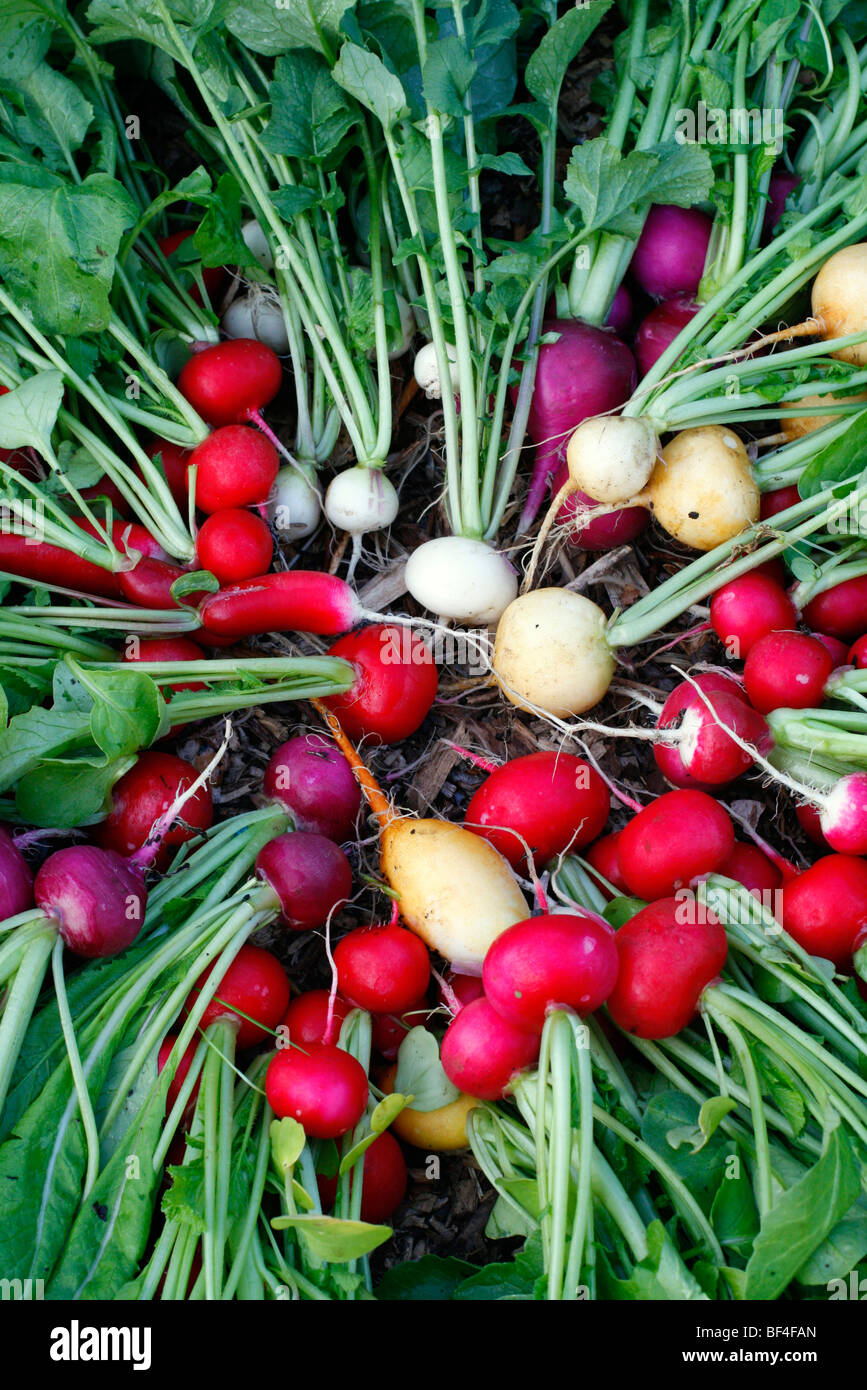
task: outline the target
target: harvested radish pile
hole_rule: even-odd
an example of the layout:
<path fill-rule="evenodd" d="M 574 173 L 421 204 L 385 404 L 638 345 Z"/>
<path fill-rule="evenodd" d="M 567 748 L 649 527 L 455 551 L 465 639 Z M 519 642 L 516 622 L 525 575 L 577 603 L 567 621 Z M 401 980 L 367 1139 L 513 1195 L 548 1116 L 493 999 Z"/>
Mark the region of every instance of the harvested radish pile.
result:
<path fill-rule="evenodd" d="M 859 5 L 680 0 L 484 0 L 298 3 L 267 0 L 94 0 L 74 8 L 28 0 L 0 12 L 0 1272 L 56 1301 L 825 1300 L 867 1278 L 867 15 Z"/>

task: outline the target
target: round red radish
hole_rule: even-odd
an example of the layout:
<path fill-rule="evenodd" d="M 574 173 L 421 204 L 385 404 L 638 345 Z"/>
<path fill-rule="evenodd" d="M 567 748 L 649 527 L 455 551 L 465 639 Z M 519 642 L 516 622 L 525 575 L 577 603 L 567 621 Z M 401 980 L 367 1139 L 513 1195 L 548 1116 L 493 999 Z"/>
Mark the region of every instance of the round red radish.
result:
<path fill-rule="evenodd" d="M 365 1110 L 368 1098 L 368 1079 L 361 1064 L 348 1053 L 333 1045 L 313 1043 L 300 1048 L 290 1046 L 277 1052 L 269 1064 L 265 1080 L 267 1100 L 277 1118 L 292 1118 L 300 1122 L 308 1136 L 321 1139 L 339 1138 L 357 1124 Z"/>
<path fill-rule="evenodd" d="M 760 510 L 760 519 L 765 521 L 799 503 L 801 499 L 797 486 L 791 485 L 762 494 Z"/>
<path fill-rule="evenodd" d="M 367 738 L 387 744 L 400 742 L 418 729 L 430 711 L 437 693 L 438 675 L 431 650 L 420 635 L 406 627 L 374 624 L 340 638 L 329 650 L 329 655 L 343 658 L 355 666 L 359 677 L 349 691 L 323 700 L 338 718 L 349 737 L 355 740 Z"/>
<path fill-rule="evenodd" d="M 649 901 L 670 896 L 676 889 L 688 886 L 702 876 L 718 871 L 732 853 L 735 841 L 732 823 L 726 809 L 701 790 L 676 790 L 660 796 L 634 816 L 620 832 L 618 842 L 618 859 L 622 876 L 630 893 Z"/>
<path fill-rule="evenodd" d="M 813 842 L 823 847 L 828 847 L 821 825 L 819 808 L 810 803 L 803 802 L 796 805 L 795 810 L 796 816 L 802 829 Z"/>
<path fill-rule="evenodd" d="M 352 838 L 361 804 L 361 790 L 347 760 L 333 742 L 318 733 L 295 736 L 276 749 L 268 763 L 263 780 L 263 791 L 290 812 L 298 829 L 313 831 L 339 843 Z"/>
<path fill-rule="evenodd" d="M 645 375 L 699 310 L 699 305 L 687 295 L 679 295 L 664 300 L 653 308 L 640 325 L 635 335 L 634 346 L 640 377 Z"/>
<path fill-rule="evenodd" d="M 55 918 L 60 935 L 69 949 L 87 959 L 114 955 L 127 948 L 138 937 L 148 900 L 141 871 L 115 852 L 88 845 L 75 845 L 55 852 L 46 859 L 35 876 L 32 894 L 36 905 Z"/>
<path fill-rule="evenodd" d="M 269 526 L 253 512 L 240 508 L 228 508 L 211 514 L 203 524 L 196 539 L 197 557 L 200 567 L 213 573 L 222 585 L 264 574 L 269 568 L 273 555 L 273 542 Z"/>
<path fill-rule="evenodd" d="M 649 526 L 650 512 L 644 507 L 622 507 L 615 511 L 583 521 L 582 518 L 598 504 L 584 492 L 576 491 L 567 497 L 557 513 L 558 525 L 571 526 L 565 537 L 568 544 L 584 551 L 599 551 L 630 543 Z M 556 466 L 551 485 L 552 493 L 556 495 L 569 477 L 568 465 L 564 460 Z"/>
<path fill-rule="evenodd" d="M 761 899 L 763 895 L 772 892 L 778 888 L 783 880 L 782 872 L 757 846 L 741 842 L 737 842 L 732 853 L 718 871 L 722 875 L 740 884 L 753 894 Z"/>
<path fill-rule="evenodd" d="M 352 1003 L 372 1013 L 398 1014 L 417 1001 L 426 991 L 430 976 L 430 960 L 427 948 L 421 938 L 398 924 L 364 926 L 353 930 L 338 943 L 333 952 L 339 989 Z"/>
<path fill-rule="evenodd" d="M 170 1113 L 178 1098 L 197 1050 L 198 1040 L 193 1039 L 181 1056 L 177 1063 L 174 1075 L 169 1085 L 166 1104 L 166 1115 Z M 158 1053 L 158 1073 L 162 1073 L 177 1040 L 177 1035 L 167 1034 L 160 1045 Z M 201 1083 L 197 1081 L 192 1091 L 182 1114 L 182 1123 L 187 1124 L 191 1121 Z"/>
<path fill-rule="evenodd" d="M 831 657 L 834 669 L 849 664 L 858 664 L 852 662 L 848 645 L 833 637 L 819 633 L 811 633 L 812 637 L 823 645 Z"/>
<path fill-rule="evenodd" d="M 21 852 L 16 846 L 12 837 L 4 827 L 0 826 L 0 921 L 26 911 L 33 903 L 33 876 Z"/>
<path fill-rule="evenodd" d="M 827 842 L 835 852 L 851 855 L 867 855 L 867 772 L 854 772 L 841 777 L 824 799 L 820 816 L 820 826 Z"/>
<path fill-rule="evenodd" d="M 237 1021 L 236 1047 L 241 1051 L 262 1041 L 275 1030 L 285 1014 L 290 1000 L 289 982 L 282 964 L 271 952 L 247 943 L 243 945 L 219 981 L 215 995 L 205 1010 L 200 1025 L 201 1029 L 219 1020 Z M 200 976 L 188 997 L 184 1010 L 186 1016 L 218 965 L 214 965 Z"/>
<path fill-rule="evenodd" d="M 539 1034 L 521 1029 L 506 1021 L 484 996 L 466 1005 L 449 1025 L 442 1042 L 441 1059 L 444 1070 L 451 1081 L 461 1092 L 483 1100 L 498 1100 L 505 1096 L 514 1077 L 536 1061 L 539 1051 Z"/>
<path fill-rule="evenodd" d="M 713 222 L 711 218 L 698 207 L 683 208 L 671 205 L 655 205 L 650 209 L 633 255 L 630 267 L 631 274 L 648 294 L 657 299 L 668 299 L 676 295 L 695 295 L 703 274 Z"/>
<path fill-rule="evenodd" d="M 848 664 L 853 665 L 857 669 L 862 669 L 867 667 L 867 635 L 861 635 L 851 646 L 848 652 Z M 836 664 L 844 664 L 842 661 Z"/>
<path fill-rule="evenodd" d="M 724 785 L 740 776 L 752 765 L 753 759 L 728 733 L 729 728 L 739 738 L 762 751 L 769 745 L 769 732 L 764 719 L 747 705 L 739 688 L 734 694 L 726 689 L 703 686 L 701 694 L 688 682 L 683 682 L 668 695 L 657 725 L 660 730 L 671 730 L 674 741 L 654 743 L 654 759 L 668 781 L 679 787 L 700 783 L 703 787 Z"/>
<path fill-rule="evenodd" d="M 201 661 L 205 659 L 205 655 L 201 648 L 186 637 L 165 637 L 149 639 L 129 638 L 124 648 L 122 660 L 127 663 L 150 662 L 184 662 Z M 174 682 L 170 685 L 162 685 L 161 690 L 165 699 L 170 699 L 170 693 L 188 690 L 196 691 L 205 689 L 205 683 L 201 681 L 188 681 L 186 682 Z"/>
<path fill-rule="evenodd" d="M 447 970 L 443 978 L 448 989 L 448 995 L 440 985 L 438 995 L 440 1002 L 456 1013 L 475 999 L 482 997 L 484 992 L 482 980 L 479 976 L 471 976 L 452 970 Z"/>
<path fill-rule="evenodd" d="M 213 432 L 191 452 L 189 466 L 196 466 L 195 495 L 197 507 L 207 513 L 265 503 L 277 477 L 279 463 L 277 451 L 263 434 L 250 426 L 241 424 L 227 424 Z"/>
<path fill-rule="evenodd" d="M 762 637 L 771 632 L 794 629 L 797 624 L 797 613 L 791 600 L 782 587 L 767 575 L 751 572 L 729 582 L 716 591 L 710 604 L 710 619 L 713 629 L 726 648 L 729 657 L 736 660 L 745 658 L 753 645 Z"/>
<path fill-rule="evenodd" d="M 616 831 L 602 837 L 585 850 L 584 857 L 611 885 L 618 894 L 626 895 L 630 891 L 622 876 L 619 863 L 618 846 L 620 832 Z M 608 898 L 612 895 L 600 883 L 600 888 Z"/>
<path fill-rule="evenodd" d="M 514 867 L 525 862 L 527 845 L 537 867 L 568 849 L 578 849 L 596 838 L 604 826 L 609 814 L 609 793 L 604 781 L 590 764 L 567 753 L 539 752 L 512 759 L 490 773 L 473 795 L 468 805 L 464 823 L 466 828 L 488 840 Z"/>
<path fill-rule="evenodd" d="M 322 989 L 306 991 L 292 1000 L 281 1024 L 287 1028 L 290 1041 L 302 1047 L 310 1043 L 324 1042 L 328 1022 L 330 991 Z M 331 1024 L 335 1043 L 342 1024 L 354 1007 L 351 1003 L 337 994 L 334 999 L 331 1015 Z"/>
<path fill-rule="evenodd" d="M 387 1222 L 404 1198 L 408 1179 L 406 1163 L 400 1146 L 390 1132 L 384 1131 L 364 1152 L 360 1219 L 371 1224 L 381 1224 Z M 317 1183 L 323 1208 L 329 1212 L 333 1206 L 338 1182 L 337 1178 L 317 1175 Z M 355 1180 L 355 1169 L 350 1175 L 350 1192 Z"/>
<path fill-rule="evenodd" d="M 178 378 L 177 387 L 205 421 L 214 426 L 236 425 L 250 419 L 276 396 L 282 383 L 282 370 L 279 358 L 270 348 L 254 339 L 235 339 L 211 346 L 191 357 L 184 366 Z M 271 485 L 261 497 L 250 500 L 264 500 Z"/>
<path fill-rule="evenodd" d="M 803 618 L 811 628 L 842 641 L 853 642 L 867 630 L 867 574 L 844 581 L 819 594 L 806 605 L 803 611 Z"/>
<path fill-rule="evenodd" d="M 584 1016 L 594 1012 L 606 1000 L 617 978 L 618 962 L 612 929 L 594 918 L 580 914 L 544 914 L 512 925 L 499 935 L 488 950 L 483 964 L 483 985 L 486 998 L 502 1017 L 518 1028 L 541 1033 L 548 1012 L 563 1007 Z"/>
<path fill-rule="evenodd" d="M 673 1037 L 689 1025 L 697 1010 L 703 990 L 719 975 L 727 958 L 727 942 L 724 928 L 708 913 L 705 921 L 692 897 L 669 897 L 650 904 L 617 931 L 615 940 L 619 962 L 618 980 L 606 1003 L 611 1017 L 625 1031 L 647 1040 Z"/>
<path fill-rule="evenodd" d="M 193 765 L 171 754 L 147 750 L 139 754 L 136 764 L 114 784 L 111 795 L 111 809 L 107 817 L 97 828 L 96 834 L 100 846 L 126 856 L 131 855 L 145 844 L 155 824 L 182 792 L 191 786 L 199 774 Z M 182 806 L 177 823 L 164 836 L 154 864 L 163 867 L 169 858 L 169 851 L 210 827 L 213 820 L 213 805 L 210 789 L 204 785 Z"/>
<path fill-rule="evenodd" d="M 840 970 L 850 970 L 854 939 L 867 920 L 867 864 L 863 859 L 843 854 L 831 854 L 818 860 L 808 870 L 784 882 L 781 892 L 781 918 L 784 929 L 810 954 L 830 960 Z"/>
<path fill-rule="evenodd" d="M 153 461 L 159 455 L 169 489 L 182 514 L 186 514 L 188 490 L 187 471 L 192 451 L 171 442 L 154 436 L 146 446 L 146 452 Z"/>
<path fill-rule="evenodd" d="M 387 1062 L 396 1060 L 400 1046 L 411 1028 L 427 1025 L 430 1009 L 424 994 L 406 1009 L 398 1013 L 387 1014 L 375 1013 L 371 1015 L 371 1034 L 373 1047 Z"/>
<path fill-rule="evenodd" d="M 833 658 L 823 644 L 815 638 L 801 632 L 773 632 L 759 639 L 751 648 L 744 667 L 744 677 L 746 692 L 754 708 L 763 714 L 779 708 L 811 708 L 822 704 L 826 683 L 834 667 Z"/>
<path fill-rule="evenodd" d="M 323 927 L 334 912 L 349 899 L 352 888 L 351 868 L 344 852 L 328 838 L 312 832 L 294 831 L 277 837 L 264 846 L 255 861 L 258 876 L 267 882 L 279 898 L 284 919 L 294 930 Z"/>

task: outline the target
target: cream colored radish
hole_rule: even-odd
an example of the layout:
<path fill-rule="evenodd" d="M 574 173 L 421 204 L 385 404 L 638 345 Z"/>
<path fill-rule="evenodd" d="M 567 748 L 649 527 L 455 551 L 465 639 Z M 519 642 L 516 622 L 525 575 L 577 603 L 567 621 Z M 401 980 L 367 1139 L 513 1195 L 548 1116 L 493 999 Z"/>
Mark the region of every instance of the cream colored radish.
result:
<path fill-rule="evenodd" d="M 867 329 L 867 243 L 860 242 L 840 249 L 826 261 L 815 278 L 812 289 L 812 311 L 820 326 L 821 336 L 826 339 L 862 333 Z M 867 341 L 836 351 L 832 355 L 839 359 L 861 367 L 867 365 Z"/>
<path fill-rule="evenodd" d="M 228 338 L 254 339 L 265 344 L 278 354 L 288 353 L 289 345 L 282 309 L 276 293 L 269 288 L 253 284 L 242 294 L 233 299 L 222 316 L 221 325 Z"/>
<path fill-rule="evenodd" d="M 837 414 L 826 415 L 816 414 L 808 414 L 801 416 L 782 417 L 780 421 L 780 430 L 788 441 L 800 438 L 824 426 L 840 420 L 841 416 Z M 847 401 L 852 402 L 867 401 L 867 391 L 844 395 L 829 393 L 805 396 L 800 399 L 798 405 L 812 410 L 833 402 Z"/>
<path fill-rule="evenodd" d="M 658 441 L 654 428 L 647 419 L 616 416 L 594 416 L 582 422 L 569 439 L 566 455 L 572 489 L 581 491 L 602 504 L 624 503 L 635 497 L 647 484 L 657 463 Z"/>
<path fill-rule="evenodd" d="M 681 431 L 665 448 L 646 489 L 635 501 L 649 508 L 660 525 L 677 540 L 697 550 L 707 551 L 731 539 L 759 519 L 760 497 L 744 444 L 732 430 L 724 426 L 706 425 Z"/>
<path fill-rule="evenodd" d="M 435 347 L 433 343 L 428 343 L 418 351 L 414 360 L 414 374 L 416 381 L 428 399 L 442 399 L 442 385 Z M 446 352 L 450 365 L 451 388 L 453 392 L 457 391 L 459 379 L 456 349 L 450 344 L 446 344 Z"/>
<path fill-rule="evenodd" d="M 324 507 L 326 517 L 335 528 L 355 536 L 387 527 L 395 520 L 399 507 L 398 494 L 390 481 L 380 469 L 357 465 L 336 475 L 327 489 Z"/>
<path fill-rule="evenodd" d="M 447 536 L 428 541 L 414 551 L 406 566 L 405 581 L 408 592 L 423 606 L 439 616 L 467 624 L 490 624 L 496 622 L 517 594 L 518 582 L 516 571 L 507 558 L 484 542 L 466 537 Z"/>
<path fill-rule="evenodd" d="M 518 597 L 503 613 L 496 632 L 493 660 L 493 673 L 505 696 L 517 707 L 544 711 L 561 719 L 591 709 L 606 694 L 616 663 L 607 641 L 605 615 L 596 604 L 579 594 L 558 588 L 541 588 Z"/>
<path fill-rule="evenodd" d="M 244 223 L 241 230 L 242 237 L 246 245 L 263 269 L 270 271 L 274 269 L 274 262 L 272 252 L 266 236 L 258 222 L 252 219 Z"/>
<path fill-rule="evenodd" d="M 280 469 L 268 501 L 268 517 L 275 529 L 285 541 L 294 542 L 305 538 L 314 532 L 319 523 L 322 509 L 321 498 L 316 481 L 316 471 L 311 465 L 300 464 L 296 466 L 287 465 Z"/>

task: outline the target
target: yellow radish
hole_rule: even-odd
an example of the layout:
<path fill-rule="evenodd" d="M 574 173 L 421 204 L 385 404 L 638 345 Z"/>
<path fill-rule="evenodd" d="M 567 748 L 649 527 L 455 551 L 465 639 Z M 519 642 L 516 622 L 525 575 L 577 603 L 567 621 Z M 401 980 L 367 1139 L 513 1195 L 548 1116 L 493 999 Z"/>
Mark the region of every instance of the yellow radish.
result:
<path fill-rule="evenodd" d="M 759 519 L 760 496 L 744 444 L 732 430 L 724 426 L 707 425 L 683 430 L 667 444 L 644 492 L 634 502 L 648 507 L 660 525 L 677 540 L 697 550 L 708 551 L 730 540 Z"/>
<path fill-rule="evenodd" d="M 423 1112 L 408 1107 L 401 1111 L 390 1127 L 397 1136 L 406 1142 L 426 1152 L 451 1152 L 467 1148 L 469 1143 L 466 1127 L 467 1116 L 471 1110 L 480 1104 L 477 1098 L 461 1093 L 456 1100 L 433 1111 Z M 381 1089 L 387 1094 L 393 1093 L 397 1069 L 396 1065 L 389 1068 L 380 1079 Z"/>
<path fill-rule="evenodd" d="M 504 612 L 497 627 L 492 664 L 494 675 L 505 696 L 519 708 L 540 709 L 561 718 L 581 713 L 595 706 L 607 692 L 615 667 L 615 659 L 607 643 L 605 613 L 592 601 L 571 591 L 552 587 L 533 590 L 515 599 Z"/>

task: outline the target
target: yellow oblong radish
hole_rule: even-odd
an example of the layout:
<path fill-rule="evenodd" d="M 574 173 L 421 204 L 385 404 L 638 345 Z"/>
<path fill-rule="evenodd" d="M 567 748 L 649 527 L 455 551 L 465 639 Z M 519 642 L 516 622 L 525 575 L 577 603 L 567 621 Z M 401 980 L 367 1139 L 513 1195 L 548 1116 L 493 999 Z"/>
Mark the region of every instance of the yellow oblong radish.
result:
<path fill-rule="evenodd" d="M 401 1111 L 391 1125 L 392 1131 L 404 1141 L 426 1152 L 453 1152 L 467 1148 L 469 1144 L 466 1127 L 467 1115 L 482 1102 L 466 1093 L 460 1093 L 456 1100 L 433 1111 L 421 1112 L 408 1107 Z M 387 1094 L 393 1093 L 397 1070 L 394 1064 L 380 1078 L 381 1089 Z"/>
<path fill-rule="evenodd" d="M 648 507 L 658 522 L 671 536 L 694 549 L 708 551 L 732 539 L 759 519 L 760 496 L 744 444 L 732 430 L 724 426 L 706 425 L 683 430 L 668 443 L 644 493 L 636 501 Z"/>

